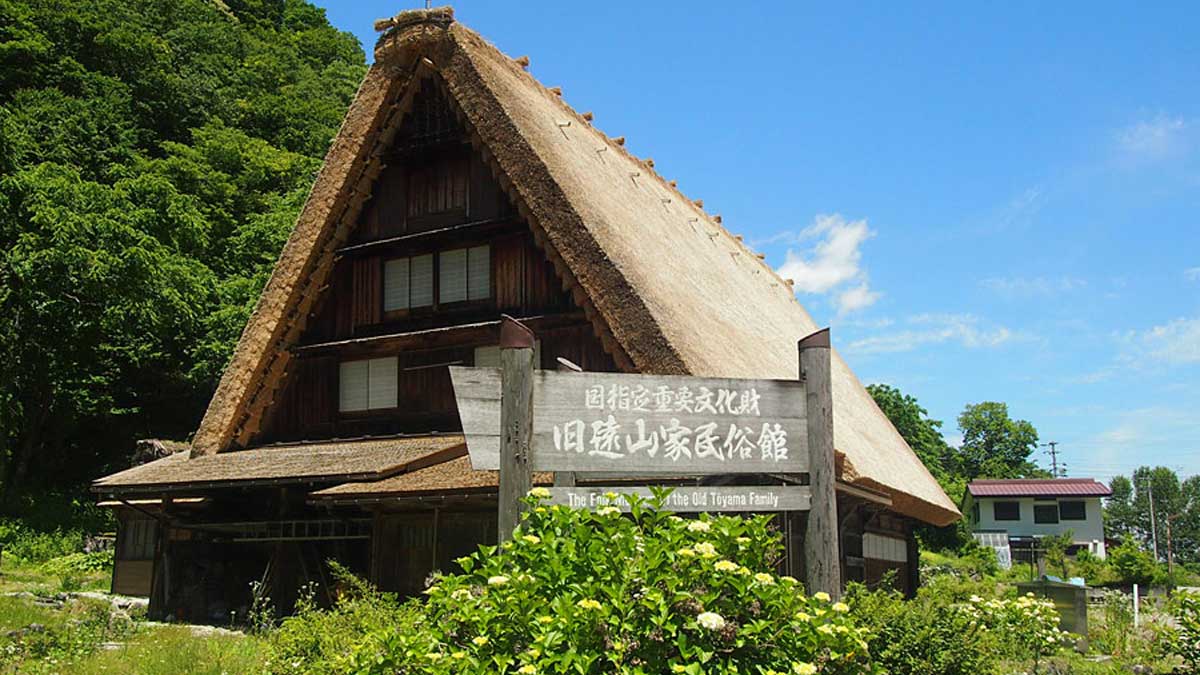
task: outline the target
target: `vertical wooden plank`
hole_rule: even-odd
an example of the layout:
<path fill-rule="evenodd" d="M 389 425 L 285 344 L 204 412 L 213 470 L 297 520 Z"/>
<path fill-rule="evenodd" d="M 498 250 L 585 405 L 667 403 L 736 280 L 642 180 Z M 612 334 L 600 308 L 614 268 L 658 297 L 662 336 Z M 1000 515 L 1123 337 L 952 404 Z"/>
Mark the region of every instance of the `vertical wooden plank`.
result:
<path fill-rule="evenodd" d="M 840 597 L 842 588 L 841 579 L 837 506 L 835 491 L 835 471 L 831 369 L 831 351 L 829 329 L 824 329 L 801 340 L 798 344 L 801 376 L 805 384 L 810 485 L 812 492 L 812 505 L 808 515 L 804 546 L 807 577 L 806 582 L 808 593 L 824 591 L 834 598 Z"/>
<path fill-rule="evenodd" d="M 908 599 L 915 598 L 920 585 L 919 545 L 916 537 L 914 524 L 910 523 L 905 536 L 907 574 L 905 594 Z"/>
<path fill-rule="evenodd" d="M 553 483 L 555 487 L 576 487 L 576 472 L 561 472 L 554 472 Z M 556 367 L 559 372 L 581 372 L 583 368 L 568 359 L 558 357 L 556 360 Z"/>
<path fill-rule="evenodd" d="M 530 450 L 533 433 L 533 379 L 534 337 L 529 329 L 510 317 L 505 316 L 501 328 L 500 342 L 501 350 L 501 435 L 498 506 L 498 539 L 500 543 L 510 540 L 524 506 L 521 500 L 532 488 L 532 475 L 530 465 Z"/>

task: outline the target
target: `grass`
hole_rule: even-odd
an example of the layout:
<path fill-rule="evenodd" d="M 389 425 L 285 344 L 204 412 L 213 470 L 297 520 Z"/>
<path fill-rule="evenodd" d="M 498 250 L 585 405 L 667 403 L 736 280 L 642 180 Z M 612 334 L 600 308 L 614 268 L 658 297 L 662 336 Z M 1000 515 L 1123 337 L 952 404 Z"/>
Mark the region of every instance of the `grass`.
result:
<path fill-rule="evenodd" d="M 111 568 L 63 572 L 54 570 L 52 564 L 28 562 L 4 552 L 0 558 L 0 594 L 15 592 L 28 592 L 44 596 L 67 590 L 107 591 L 110 586 Z"/>
<path fill-rule="evenodd" d="M 32 597 L 0 596 L 0 675 L 90 675 L 94 674 L 167 675 L 233 675 L 265 672 L 265 643 L 256 637 L 212 633 L 190 627 L 139 623 L 120 613 L 114 613 L 108 602 L 79 598 L 69 601 L 60 609 L 37 605 Z M 25 591 L 42 596 L 52 595 L 59 590 L 60 582 L 55 576 L 45 573 L 43 565 L 13 563 L 7 560 L 0 581 L 0 592 Z M 94 572 L 84 577 L 84 586 L 107 587 L 107 572 Z M 100 648 L 106 643 L 119 644 L 114 650 Z M 29 630 L 36 623 L 42 630 Z"/>
<path fill-rule="evenodd" d="M 191 628 L 182 626 L 143 627 L 128 643 L 118 649 L 98 651 L 59 670 L 64 675 L 178 675 L 184 673 L 199 675 L 222 675 L 260 673 L 265 671 L 265 651 L 260 640 L 254 637 L 220 635 L 196 636 Z"/>

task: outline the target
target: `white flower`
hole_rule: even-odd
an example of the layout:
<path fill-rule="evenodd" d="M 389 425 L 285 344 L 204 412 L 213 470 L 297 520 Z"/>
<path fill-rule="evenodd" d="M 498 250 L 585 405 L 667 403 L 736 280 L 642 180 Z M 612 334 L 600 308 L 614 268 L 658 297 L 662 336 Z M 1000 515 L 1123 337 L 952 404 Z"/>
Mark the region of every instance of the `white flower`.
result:
<path fill-rule="evenodd" d="M 498 575 L 490 577 L 487 581 L 488 585 L 497 586 L 506 584 L 509 580 L 508 576 Z"/>
<path fill-rule="evenodd" d="M 612 515 L 620 513 L 620 509 L 616 507 L 612 506 L 605 506 L 600 508 L 596 510 L 597 515 L 604 516 Z"/>
<path fill-rule="evenodd" d="M 829 602 L 831 598 L 829 594 L 823 591 L 815 593 L 812 597 L 817 600 L 823 602 Z"/>
<path fill-rule="evenodd" d="M 754 574 L 754 578 L 757 583 L 764 585 L 773 585 L 775 582 L 773 578 L 770 574 L 761 572 Z"/>
<path fill-rule="evenodd" d="M 703 557 L 708 558 L 716 557 L 717 553 L 714 545 L 709 542 L 700 542 L 694 546 L 694 550 Z"/>
<path fill-rule="evenodd" d="M 725 625 L 725 619 L 720 615 L 713 612 L 705 612 L 697 615 L 697 621 L 700 626 L 710 630 L 721 630 Z"/>
<path fill-rule="evenodd" d="M 529 495 L 536 498 L 543 499 L 550 498 L 551 494 L 550 490 L 544 487 L 535 487 L 529 491 Z"/>
<path fill-rule="evenodd" d="M 687 526 L 688 531 L 693 532 L 708 532 L 711 528 L 709 522 L 696 520 L 689 523 Z"/>

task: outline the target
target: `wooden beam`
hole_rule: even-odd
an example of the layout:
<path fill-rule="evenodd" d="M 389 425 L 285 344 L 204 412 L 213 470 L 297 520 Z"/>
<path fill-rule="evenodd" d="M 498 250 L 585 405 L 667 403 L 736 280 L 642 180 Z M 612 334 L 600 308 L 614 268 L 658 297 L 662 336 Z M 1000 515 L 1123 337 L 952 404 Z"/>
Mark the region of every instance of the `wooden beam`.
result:
<path fill-rule="evenodd" d="M 467 324 L 339 340 L 294 347 L 292 351 L 298 356 L 311 356 L 344 351 L 368 351 L 378 349 L 396 350 L 426 349 L 477 344 L 497 344 L 500 334 L 502 320 L 490 320 Z M 522 324 L 545 331 L 566 327 L 586 324 L 585 318 L 580 311 L 560 314 L 540 315 L 518 319 Z"/>
<path fill-rule="evenodd" d="M 501 218 L 476 221 L 458 224 L 436 229 L 406 234 L 350 245 L 344 246 L 336 250 L 336 255 L 351 255 L 374 252 L 382 248 L 422 241 L 461 238 L 465 235 L 473 236 L 514 226 L 518 224 L 511 218 Z"/>
<path fill-rule="evenodd" d="M 809 512 L 804 545 L 807 575 L 806 590 L 810 593 L 824 591 L 834 598 L 840 597 L 842 588 L 841 577 L 837 512 L 831 373 L 831 348 L 828 328 L 802 339 L 799 343 L 800 374 L 805 384 L 810 483 L 812 504 Z"/>
<path fill-rule="evenodd" d="M 532 487 L 532 472 L 529 460 L 533 431 L 533 403 L 534 337 L 529 328 L 506 316 L 501 332 L 501 444 L 500 451 L 498 541 L 503 543 L 511 539 L 524 506 L 522 500 Z"/>

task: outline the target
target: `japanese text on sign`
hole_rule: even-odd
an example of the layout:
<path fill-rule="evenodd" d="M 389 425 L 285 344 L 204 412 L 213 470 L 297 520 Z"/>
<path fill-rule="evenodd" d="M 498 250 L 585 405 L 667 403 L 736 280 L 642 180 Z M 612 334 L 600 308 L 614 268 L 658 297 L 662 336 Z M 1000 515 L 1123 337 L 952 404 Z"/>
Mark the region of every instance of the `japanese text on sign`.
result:
<path fill-rule="evenodd" d="M 668 413 L 681 413 L 746 416 L 759 416 L 759 395 L 755 388 L 737 389 L 711 389 L 705 386 L 700 386 L 694 390 L 685 385 L 676 387 L 662 385 L 652 388 L 641 385 L 612 384 L 608 385 L 597 384 L 587 387 L 584 404 L 586 409 L 616 411 Z"/>
<path fill-rule="evenodd" d="M 737 422 L 710 421 L 688 427 L 672 416 L 668 422 L 654 423 L 638 417 L 624 427 L 611 413 L 603 418 L 586 423 L 581 417 L 553 425 L 554 449 L 566 453 L 577 453 L 609 459 L 619 459 L 644 453 L 649 458 L 661 457 L 672 462 L 708 459 L 729 462 L 752 460 L 771 463 L 788 461 L 787 433 L 781 424 L 764 421 L 760 426 L 750 426 Z M 588 410 L 701 415 L 759 417 L 759 395 L 754 388 L 736 389 L 698 387 L 694 391 L 687 386 L 659 386 L 652 389 L 640 385 L 596 384 L 586 388 L 584 406 Z"/>

